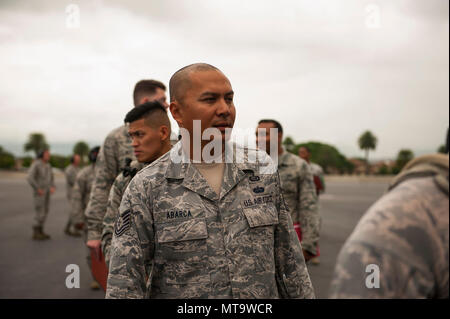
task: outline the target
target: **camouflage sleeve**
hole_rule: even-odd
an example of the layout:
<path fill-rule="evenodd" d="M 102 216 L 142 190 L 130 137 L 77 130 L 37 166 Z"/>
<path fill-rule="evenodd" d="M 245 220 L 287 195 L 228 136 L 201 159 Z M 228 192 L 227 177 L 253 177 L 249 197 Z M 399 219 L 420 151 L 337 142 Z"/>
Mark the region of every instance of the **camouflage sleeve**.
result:
<path fill-rule="evenodd" d="M 315 298 L 314 291 L 304 259 L 300 242 L 293 226 L 289 211 L 285 203 L 281 192 L 279 175 L 277 184 L 279 192 L 277 202 L 277 206 L 279 217 L 279 223 L 275 230 L 275 241 L 274 245 L 277 283 L 281 298 L 306 298 L 311 299 Z"/>
<path fill-rule="evenodd" d="M 71 221 L 73 224 L 77 224 L 82 223 L 84 219 L 83 202 L 84 202 L 83 195 L 86 192 L 85 185 L 86 182 L 83 180 L 83 176 L 78 175 L 75 181 L 74 186 L 72 191 L 71 204 L 72 207 L 71 212 Z"/>
<path fill-rule="evenodd" d="M 67 182 L 68 185 L 72 187 L 75 185 L 76 175 L 77 177 L 76 170 L 74 169 L 66 169 L 65 173 Z"/>
<path fill-rule="evenodd" d="M 317 255 L 317 244 L 319 240 L 320 222 L 317 205 L 317 198 L 315 186 L 314 184 L 312 171 L 305 161 L 303 162 L 300 168 L 299 189 L 299 216 L 302 233 L 302 248 L 314 255 Z"/>
<path fill-rule="evenodd" d="M 111 244 L 109 272 L 107 284 L 106 298 L 112 299 L 137 298 L 145 298 L 149 296 L 149 292 L 147 288 L 147 279 L 151 280 L 150 276 L 151 272 L 151 262 L 154 251 L 154 239 L 153 222 L 150 208 L 151 206 L 149 197 L 140 185 L 133 180 L 125 192 L 119 210 L 119 215 L 114 226 L 114 232 Z"/>
<path fill-rule="evenodd" d="M 114 224 L 117 217 L 119 213 L 119 209 L 124 189 L 126 185 L 122 185 L 123 176 L 119 175 L 116 179 L 111 189 L 109 196 L 106 212 L 103 220 L 102 243 L 102 250 L 105 257 L 105 261 L 108 267 L 109 266 L 110 254 L 110 247 L 114 229 Z"/>
<path fill-rule="evenodd" d="M 425 272 L 402 259 L 376 247 L 367 243 L 353 241 L 346 244 L 339 255 L 330 289 L 330 298 L 337 298 L 341 299 L 358 298 L 364 299 L 371 298 L 387 298 L 391 299 L 400 298 L 425 298 L 430 297 L 433 290 L 434 279 L 432 274 Z"/>
<path fill-rule="evenodd" d="M 37 165 L 35 161 L 31 166 L 28 172 L 27 179 L 28 183 L 30 184 L 34 191 L 35 191 L 39 188 L 38 185 L 36 178 L 37 170 Z"/>
<path fill-rule="evenodd" d="M 85 212 L 87 221 L 88 231 L 88 240 L 101 240 L 103 218 L 106 210 L 110 189 L 119 171 L 119 163 L 117 163 L 116 150 L 117 146 L 113 136 L 108 136 L 102 146 L 98 155 L 95 167 L 95 177 L 93 183 L 88 206 Z"/>

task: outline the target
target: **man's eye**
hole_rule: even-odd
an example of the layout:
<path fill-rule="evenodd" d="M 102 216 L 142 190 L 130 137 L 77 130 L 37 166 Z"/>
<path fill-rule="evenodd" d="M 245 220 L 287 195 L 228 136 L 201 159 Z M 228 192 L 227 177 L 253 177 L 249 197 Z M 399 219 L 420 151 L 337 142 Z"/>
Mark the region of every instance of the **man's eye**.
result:
<path fill-rule="evenodd" d="M 212 98 L 206 98 L 202 100 L 205 102 L 214 102 L 215 100 L 215 98 L 214 98 L 210 97 Z"/>

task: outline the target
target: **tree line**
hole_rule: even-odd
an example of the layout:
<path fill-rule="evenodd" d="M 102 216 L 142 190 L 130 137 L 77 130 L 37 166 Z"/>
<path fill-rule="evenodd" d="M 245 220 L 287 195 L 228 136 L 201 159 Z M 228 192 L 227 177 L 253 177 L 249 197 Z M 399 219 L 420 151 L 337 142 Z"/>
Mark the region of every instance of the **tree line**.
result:
<path fill-rule="evenodd" d="M 24 152 L 34 152 L 35 157 L 28 156 L 17 158 L 11 153 L 6 151 L 0 145 L 0 168 L 5 169 L 13 169 L 16 165 L 16 160 L 21 160 L 21 167 L 29 167 L 34 159 L 40 151 L 50 148 L 43 133 L 31 133 L 24 145 Z M 80 165 L 82 166 L 88 162 L 88 156 L 90 149 L 89 145 L 83 141 L 78 141 L 73 148 L 73 154 L 77 154 L 81 156 L 81 161 Z M 52 167 L 63 169 L 69 165 L 72 155 L 67 156 L 51 153 L 50 161 L 49 162 Z"/>
<path fill-rule="evenodd" d="M 312 141 L 304 143 L 297 143 L 290 137 L 285 137 L 283 144 L 287 151 L 297 155 L 300 147 L 305 146 L 309 148 L 311 153 L 311 161 L 320 165 L 326 173 L 351 174 L 355 171 L 355 164 L 348 159 L 333 146 L 328 144 Z M 408 149 L 401 149 L 398 153 L 393 166 L 383 165 L 374 173 L 381 175 L 388 174 L 397 174 L 414 156 L 413 150 Z M 366 174 L 368 174 L 370 169 L 369 152 L 375 150 L 378 144 L 378 139 L 371 131 L 366 131 L 361 134 L 357 141 L 359 148 L 364 151 L 365 157 L 358 159 L 366 163 Z M 37 156 L 40 150 L 48 149 L 49 146 L 43 133 L 31 133 L 24 145 L 24 152 L 33 152 Z M 14 169 L 17 160 L 13 154 L 5 150 L 0 145 L 0 168 L 5 169 Z M 81 166 L 88 162 L 88 155 L 90 148 L 88 144 L 83 141 L 78 141 L 73 148 L 73 154 L 78 154 L 81 158 Z M 55 154 L 51 154 L 50 163 L 52 167 L 63 169 L 70 164 L 70 160 L 71 156 L 67 156 Z M 29 167 L 34 159 L 30 156 L 26 156 L 18 159 L 22 161 L 22 167 Z M 446 145 L 441 145 L 437 151 L 441 153 L 445 153 Z"/>

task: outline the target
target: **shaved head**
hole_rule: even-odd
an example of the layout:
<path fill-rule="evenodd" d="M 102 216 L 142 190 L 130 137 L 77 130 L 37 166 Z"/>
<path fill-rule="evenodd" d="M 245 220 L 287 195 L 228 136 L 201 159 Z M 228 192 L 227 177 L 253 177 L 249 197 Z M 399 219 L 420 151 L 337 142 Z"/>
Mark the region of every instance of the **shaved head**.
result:
<path fill-rule="evenodd" d="M 142 104 L 134 108 L 129 112 L 127 114 L 124 121 L 126 123 L 131 123 L 140 119 L 145 119 L 145 123 L 150 127 L 157 130 L 160 126 L 165 125 L 170 130 L 171 127 L 167 112 L 163 106 L 157 101 L 153 101 Z"/>
<path fill-rule="evenodd" d="M 196 63 L 184 67 L 174 73 L 171 78 L 169 83 L 170 99 L 171 102 L 176 101 L 174 100 L 181 101 L 184 94 L 191 84 L 191 81 L 189 75 L 194 72 L 209 71 L 213 71 L 222 72 L 217 68 L 209 64 L 203 63 Z"/>

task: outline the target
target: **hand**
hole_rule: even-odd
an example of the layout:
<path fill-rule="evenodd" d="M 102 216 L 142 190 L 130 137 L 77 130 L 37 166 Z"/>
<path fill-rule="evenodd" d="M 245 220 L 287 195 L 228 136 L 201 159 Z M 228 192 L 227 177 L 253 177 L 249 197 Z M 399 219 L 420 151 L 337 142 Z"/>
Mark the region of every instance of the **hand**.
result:
<path fill-rule="evenodd" d="M 306 262 L 315 257 L 316 256 L 303 249 L 302 250 L 304 256 L 305 262 Z"/>
<path fill-rule="evenodd" d="M 94 253 L 94 255 L 99 262 L 101 259 L 101 240 L 88 240 L 86 244 Z"/>
<path fill-rule="evenodd" d="M 53 194 L 55 191 L 55 187 L 51 187 L 50 189 L 50 193 Z"/>
<path fill-rule="evenodd" d="M 44 196 L 45 193 L 43 189 L 38 189 L 36 190 L 38 195 L 40 196 Z"/>

